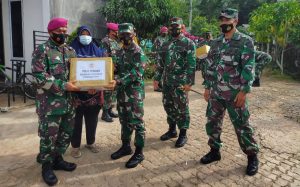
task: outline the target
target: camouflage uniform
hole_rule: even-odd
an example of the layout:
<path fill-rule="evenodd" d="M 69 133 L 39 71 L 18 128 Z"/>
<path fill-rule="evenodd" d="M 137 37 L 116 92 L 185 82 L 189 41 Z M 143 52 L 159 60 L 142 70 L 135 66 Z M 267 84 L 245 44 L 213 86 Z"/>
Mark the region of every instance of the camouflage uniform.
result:
<path fill-rule="evenodd" d="M 116 73 L 117 71 L 116 79 L 118 83 L 117 88 L 117 107 L 119 115 L 119 119 L 122 127 L 121 134 L 121 138 L 123 142 L 130 142 L 133 131 L 135 129 L 135 146 L 144 147 L 145 135 L 145 130 L 143 118 L 144 112 L 143 105 L 143 101 L 145 97 L 144 84 L 144 72 L 146 64 L 146 58 L 142 49 L 134 42 L 132 42 L 128 49 L 121 49 L 117 51 L 116 56 Z"/>
<path fill-rule="evenodd" d="M 109 57 L 112 57 L 116 55 L 116 51 L 120 49 L 120 47 L 119 43 L 115 40 L 107 36 L 101 40 L 102 46 L 102 48 L 106 49 L 107 53 Z M 116 91 L 111 91 L 108 90 L 104 91 L 104 101 L 103 110 L 107 110 L 113 107 L 113 106 L 116 101 Z"/>
<path fill-rule="evenodd" d="M 247 100 L 244 107 L 239 108 L 235 106 L 235 98 L 240 90 L 248 94 L 250 91 L 254 76 L 254 48 L 252 39 L 238 31 L 236 31 L 230 41 L 226 41 L 223 35 L 213 41 L 211 45 L 211 49 L 206 59 L 205 74 L 205 78 L 204 82 L 205 88 L 210 90 L 210 97 L 208 103 L 206 115 L 208 119 L 206 126 L 206 130 L 209 137 L 208 143 L 212 149 L 220 149 L 222 145 L 221 139 L 220 139 L 222 128 L 222 124 L 226 109 L 227 109 L 231 120 L 234 126 L 240 146 L 247 155 L 253 155 L 259 152 L 259 147 L 253 137 L 253 129 L 249 123 L 249 118 L 250 114 L 248 108 Z"/>
<path fill-rule="evenodd" d="M 160 54 L 159 56 L 161 48 L 164 42 L 165 42 L 170 38 L 167 36 L 165 37 L 159 36 L 154 40 L 154 44 L 152 50 L 154 53 L 155 51 L 155 67 L 157 66 L 160 60 Z M 159 86 L 161 89 L 162 85 L 162 80 L 160 80 L 159 82 Z"/>
<path fill-rule="evenodd" d="M 268 54 L 264 52 L 260 51 L 255 51 L 255 78 L 258 79 L 260 78 L 264 67 L 266 67 L 264 66 L 272 61 L 272 57 Z"/>
<path fill-rule="evenodd" d="M 192 79 L 195 68 L 196 63 L 195 48 L 194 42 L 187 38 L 181 34 L 177 39 L 172 38 L 164 43 L 161 49 L 161 59 L 157 65 L 157 70 L 155 73 L 154 80 L 158 81 L 162 79 L 163 81 L 163 102 L 164 108 L 167 114 L 167 121 L 170 126 L 176 124 L 179 129 L 189 129 L 190 119 L 188 101 L 188 94 L 182 88 L 183 85 L 192 85 Z"/>
<path fill-rule="evenodd" d="M 73 98 L 70 92 L 65 91 L 65 85 L 68 81 L 69 75 L 69 59 L 76 57 L 75 51 L 70 47 L 65 45 L 58 47 L 50 38 L 46 43 L 39 45 L 32 55 L 32 73 L 37 77 L 39 84 L 36 97 L 36 109 L 39 119 L 40 152 L 39 157 L 41 163 L 52 162 L 56 156 L 64 154 L 70 143 L 74 124 L 75 108 Z"/>

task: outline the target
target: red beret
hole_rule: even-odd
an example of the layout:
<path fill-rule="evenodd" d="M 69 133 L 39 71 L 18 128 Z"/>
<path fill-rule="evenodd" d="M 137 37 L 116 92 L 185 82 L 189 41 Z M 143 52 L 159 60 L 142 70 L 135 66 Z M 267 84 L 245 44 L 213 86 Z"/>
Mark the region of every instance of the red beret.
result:
<path fill-rule="evenodd" d="M 115 31 L 118 31 L 118 24 L 114 23 L 108 23 L 107 24 L 106 23 L 107 29 Z"/>
<path fill-rule="evenodd" d="M 68 23 L 68 20 L 64 18 L 53 18 L 53 20 L 52 18 L 48 24 L 48 28 L 47 26 L 48 32 L 49 32 L 61 27 L 66 27 Z"/>

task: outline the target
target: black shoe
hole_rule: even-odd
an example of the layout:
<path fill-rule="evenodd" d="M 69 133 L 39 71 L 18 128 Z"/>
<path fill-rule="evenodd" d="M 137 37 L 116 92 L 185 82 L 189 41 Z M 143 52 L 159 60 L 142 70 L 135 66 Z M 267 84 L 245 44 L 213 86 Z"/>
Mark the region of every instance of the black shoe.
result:
<path fill-rule="evenodd" d="M 252 85 L 254 87 L 260 87 L 260 78 L 255 78 L 255 79 Z"/>
<path fill-rule="evenodd" d="M 56 176 L 53 171 L 52 166 L 52 164 L 48 162 L 43 164 L 42 165 L 42 177 L 46 184 L 48 184 L 50 186 L 55 186 L 53 185 L 57 184 L 58 180 Z"/>
<path fill-rule="evenodd" d="M 246 172 L 247 175 L 251 176 L 255 175 L 258 171 L 259 159 L 258 161 L 257 155 L 252 155 L 254 156 L 248 156 L 248 163 L 247 167 Z"/>
<path fill-rule="evenodd" d="M 217 161 L 221 160 L 221 155 L 219 150 L 217 149 L 211 149 L 211 151 L 201 158 L 200 161 L 203 164 L 209 164 L 215 161 Z"/>
<path fill-rule="evenodd" d="M 171 139 L 171 138 L 175 138 L 177 137 L 176 124 L 172 124 L 170 125 L 169 126 L 169 130 L 164 134 L 160 137 L 160 139 L 161 141 L 165 141 Z"/>
<path fill-rule="evenodd" d="M 177 137 L 177 133 L 176 130 L 174 131 L 168 131 L 160 137 L 161 142 L 162 141 L 165 141 L 171 139 L 172 138 L 176 138 Z"/>
<path fill-rule="evenodd" d="M 128 161 L 125 166 L 127 167 L 125 168 L 133 168 L 135 167 L 144 160 L 144 156 L 143 153 L 139 153 L 137 154 L 135 153 Z"/>
<path fill-rule="evenodd" d="M 103 110 L 101 119 L 106 122 L 113 122 L 113 120 L 111 116 L 109 115 L 108 110 Z"/>
<path fill-rule="evenodd" d="M 187 138 L 188 139 L 186 135 L 186 129 L 180 129 L 179 137 L 178 138 L 175 144 L 175 147 L 179 148 L 184 146 L 187 142 Z"/>
<path fill-rule="evenodd" d="M 113 118 L 118 118 L 119 116 L 117 113 L 113 112 L 112 108 L 111 107 L 108 111 L 109 116 Z"/>
<path fill-rule="evenodd" d="M 175 147 L 178 148 L 182 147 L 186 144 L 188 139 L 187 136 L 179 136 L 175 144 Z"/>
<path fill-rule="evenodd" d="M 74 163 L 64 161 L 62 156 L 58 156 L 58 158 L 57 156 L 53 164 L 53 169 L 56 170 L 72 171 L 76 169 L 77 165 Z"/>
<path fill-rule="evenodd" d="M 131 155 L 133 152 L 130 146 L 131 145 L 122 145 L 122 147 L 118 150 L 112 154 L 111 153 L 111 158 L 114 160 L 118 159 L 124 156 Z"/>

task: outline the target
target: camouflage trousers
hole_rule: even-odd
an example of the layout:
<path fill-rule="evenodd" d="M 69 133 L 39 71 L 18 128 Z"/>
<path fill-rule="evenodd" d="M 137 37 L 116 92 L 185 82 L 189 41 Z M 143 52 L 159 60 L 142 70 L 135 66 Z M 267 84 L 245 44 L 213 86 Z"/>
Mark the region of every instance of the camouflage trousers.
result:
<path fill-rule="evenodd" d="M 270 62 L 271 62 L 271 59 L 264 59 L 266 60 L 261 60 L 255 63 L 255 78 L 260 78 L 263 70 L 266 65 Z"/>
<path fill-rule="evenodd" d="M 40 139 L 40 151 L 38 157 L 38 162 L 42 163 L 49 162 L 53 162 L 56 156 L 63 155 L 67 149 L 70 144 L 71 139 L 73 131 L 74 123 L 75 112 L 71 112 L 63 115 L 45 115 L 39 117 L 39 127 L 38 132 Z"/>
<path fill-rule="evenodd" d="M 163 85 L 163 105 L 165 110 L 167 114 L 167 121 L 169 125 L 177 124 L 178 128 L 181 129 L 188 129 L 190 124 L 189 103 L 188 97 L 188 93 L 184 91 L 178 87 L 173 86 Z"/>
<path fill-rule="evenodd" d="M 145 141 L 145 127 L 143 119 L 144 114 L 143 101 L 144 100 L 138 100 L 134 98 L 130 97 L 126 103 L 125 100 L 125 93 L 119 93 L 118 96 L 117 108 L 119 116 L 119 120 L 121 125 L 121 140 L 130 142 L 133 131 L 135 131 L 135 136 L 134 145 L 140 147 L 144 147 Z"/>
<path fill-rule="evenodd" d="M 206 114 L 208 120 L 206 126 L 206 131 L 209 138 L 208 144 L 211 148 L 220 149 L 222 146 L 222 142 L 220 138 L 221 136 L 223 119 L 225 114 L 226 109 L 228 110 L 229 116 L 234 127 L 238 140 L 240 146 L 242 150 L 245 154 L 250 155 L 257 154 L 259 151 L 259 147 L 254 138 L 253 137 L 254 130 L 249 123 L 249 119 L 250 115 L 247 102 L 246 101 L 245 107 L 239 108 L 235 107 L 235 103 L 232 101 L 227 101 L 220 99 L 209 98 Z"/>
<path fill-rule="evenodd" d="M 106 90 L 104 92 L 104 99 L 103 110 L 107 110 L 114 107 L 114 106 L 116 102 L 116 91 Z"/>

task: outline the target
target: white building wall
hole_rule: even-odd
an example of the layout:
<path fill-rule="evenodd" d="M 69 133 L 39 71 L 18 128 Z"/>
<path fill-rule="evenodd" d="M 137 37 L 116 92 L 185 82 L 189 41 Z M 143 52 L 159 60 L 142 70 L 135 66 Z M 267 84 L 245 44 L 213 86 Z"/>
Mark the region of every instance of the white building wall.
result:
<path fill-rule="evenodd" d="M 26 66 L 26 71 L 31 72 L 31 57 L 33 50 L 33 30 L 46 31 L 47 29 L 47 25 L 50 19 L 50 5 L 49 0 L 22 0 L 23 30 L 24 58 L 21 58 L 27 61 Z M 12 54 L 11 31 L 10 33 L 11 28 L 10 23 L 10 10 L 9 5 L 11 0 L 2 0 L 3 18 L 3 24 L 5 56 L 5 65 L 10 67 L 11 65 Z"/>

